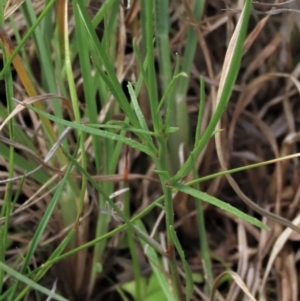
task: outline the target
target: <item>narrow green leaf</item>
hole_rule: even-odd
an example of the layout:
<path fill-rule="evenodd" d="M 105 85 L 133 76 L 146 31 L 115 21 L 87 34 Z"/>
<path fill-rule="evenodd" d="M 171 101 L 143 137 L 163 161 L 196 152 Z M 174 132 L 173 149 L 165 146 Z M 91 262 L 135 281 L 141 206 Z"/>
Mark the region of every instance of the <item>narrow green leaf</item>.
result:
<path fill-rule="evenodd" d="M 149 103 L 154 131 L 156 133 L 160 132 L 162 124 L 162 120 L 161 115 L 157 114 L 158 100 L 157 90 L 156 75 L 154 63 L 155 59 L 154 60 L 153 31 L 153 7 L 154 1 L 142 1 L 140 6 L 145 6 L 146 8 L 145 23 L 146 21 L 146 35 L 145 39 L 147 47 L 147 51 L 148 69 L 147 67 L 148 82 L 147 87 L 148 85 Z"/>
<path fill-rule="evenodd" d="M 37 247 L 41 237 L 52 215 L 54 209 L 57 204 L 58 201 L 63 190 L 65 184 L 68 179 L 69 174 L 73 165 L 74 164 L 70 163 L 63 178 L 60 183 L 60 184 L 56 190 L 53 197 L 46 210 L 33 237 L 29 248 L 22 266 L 20 273 L 24 274 Z M 14 291 L 11 296 L 12 298 L 18 287 L 18 280 L 14 286 Z M 11 297 L 10 300 L 12 300 Z"/>
<path fill-rule="evenodd" d="M 51 8 L 52 6 L 55 2 L 55 0 L 50 0 L 47 4 L 44 9 L 34 23 L 30 28 L 24 35 L 23 39 L 22 40 L 17 46 L 10 57 L 6 62 L 6 63 L 0 73 L 0 79 L 2 79 L 7 69 L 11 64 L 16 55 L 20 52 L 20 48 L 21 49 L 32 34 L 36 28 L 40 23 Z"/>
<path fill-rule="evenodd" d="M 162 271 L 162 262 L 160 261 L 158 256 L 155 250 L 150 245 L 147 249 L 146 253 L 149 259 L 149 260 L 152 270 L 157 278 L 158 282 L 166 297 L 168 301 L 174 301 L 174 297 L 171 291 L 169 290 L 171 289 L 169 285 L 168 280 L 164 273 Z M 135 223 L 138 228 L 145 232 L 146 230 L 143 224 L 139 219 Z M 146 247 L 146 243 L 142 240 L 140 238 L 140 242 L 144 248 Z"/>
<path fill-rule="evenodd" d="M 56 250 L 52 252 L 46 263 L 39 267 L 33 272 L 37 274 L 32 278 L 35 283 L 39 281 L 53 265 L 53 260 L 55 260 L 65 249 L 74 235 L 76 231 L 73 227 L 60 244 L 56 249 Z M 31 288 L 29 284 L 28 286 L 23 289 L 15 298 L 14 301 L 20 301 L 29 290 Z M 0 296 L 0 300 L 2 300 L 1 298 Z"/>
<path fill-rule="evenodd" d="M 148 127 L 144 116 L 139 105 L 137 100 L 136 95 L 130 82 L 129 81 L 128 85 L 127 85 L 133 107 L 140 124 L 141 128 L 145 130 L 148 130 Z"/>
<path fill-rule="evenodd" d="M 216 198 L 205 193 L 188 186 L 180 183 L 176 183 L 178 184 L 172 184 L 172 188 L 173 187 L 178 190 L 190 195 L 198 199 L 202 200 L 220 208 L 221 209 L 226 211 L 247 222 L 260 228 L 264 230 L 269 230 L 269 228 L 263 223 L 257 219 L 246 214 L 234 207 L 229 204 L 222 201 Z"/>
<path fill-rule="evenodd" d="M 142 79 L 143 77 L 144 83 L 148 89 L 147 83 L 148 85 L 148 76 L 146 71 L 148 64 L 148 57 L 146 57 L 145 62 L 144 64 L 143 64 L 141 55 L 138 49 L 138 47 L 136 43 L 136 39 L 134 39 L 133 42 L 133 48 L 134 52 L 138 65 L 140 69 L 140 75 Z"/>
<path fill-rule="evenodd" d="M 235 58 L 229 63 L 232 63 L 228 67 L 226 79 L 224 85 L 218 89 L 222 89 L 219 102 L 211 119 L 203 135 L 195 147 L 186 161 L 177 173 L 172 179 L 172 182 L 177 182 L 184 177 L 190 172 L 193 167 L 194 162 L 192 158 L 197 158 L 212 136 L 219 121 L 227 106 L 229 99 L 231 95 L 233 86 L 236 80 L 238 74 L 242 56 L 242 49 L 245 38 L 248 22 L 251 12 L 251 1 L 247 0 L 239 20 L 240 27 L 239 28 L 239 34 L 236 41 L 234 50 L 228 48 L 228 52 L 233 52 L 232 55 Z"/>
<path fill-rule="evenodd" d="M 178 131 L 180 129 L 177 127 L 168 127 L 167 129 L 166 127 L 165 133 L 168 134 L 174 133 Z"/>
<path fill-rule="evenodd" d="M 41 115 L 57 123 L 59 123 L 67 126 L 71 128 L 76 129 L 80 131 L 105 138 L 114 140 L 119 141 L 130 146 L 143 152 L 153 157 L 153 153 L 149 150 L 149 148 L 138 142 L 130 138 L 125 137 L 117 134 L 115 134 L 90 127 L 83 124 L 79 124 L 62 119 L 59 118 L 55 116 L 42 111 L 31 106 L 26 106 L 29 108 L 40 115 Z"/>
<path fill-rule="evenodd" d="M 158 250 L 162 251 L 160 245 L 156 243 L 153 239 L 148 236 L 143 232 L 142 232 L 136 227 L 135 227 L 131 221 L 116 204 L 105 192 L 101 186 L 91 177 L 88 173 L 73 157 L 66 153 L 66 155 L 72 162 L 76 167 L 88 180 L 97 191 L 101 194 L 104 199 L 112 209 L 116 212 L 118 217 L 121 221 L 125 222 L 130 229 L 133 230 L 136 235 L 147 242 L 150 245 Z"/>
<path fill-rule="evenodd" d="M 8 274 L 12 276 L 18 280 L 18 282 L 22 282 L 26 284 L 32 288 L 32 289 L 37 290 L 46 295 L 49 297 L 53 298 L 53 300 L 64 301 L 69 301 L 69 300 L 59 295 L 44 287 L 32 280 L 13 269 L 4 264 L 5 263 L 0 262 L 0 269 L 5 271 Z"/>
<path fill-rule="evenodd" d="M 187 74 L 183 72 L 181 72 L 173 77 L 171 81 L 167 87 L 165 92 L 162 98 L 161 99 L 157 109 L 157 113 L 160 110 L 164 103 L 168 98 L 170 96 L 170 92 L 171 92 L 175 84 L 180 77 L 187 77 Z"/>
<path fill-rule="evenodd" d="M 205 84 L 204 79 L 201 75 L 200 80 L 200 92 L 199 107 L 197 123 L 196 129 L 195 140 L 195 145 L 199 142 L 201 134 L 201 128 L 203 117 L 205 105 Z"/>
<path fill-rule="evenodd" d="M 186 301 L 192 300 L 191 299 L 191 298 L 193 291 L 194 284 L 193 279 L 192 272 L 189 265 L 185 259 L 185 255 L 173 226 L 170 226 L 170 232 L 172 240 L 180 257 L 183 264 L 186 278 Z"/>
<path fill-rule="evenodd" d="M 82 21 L 92 42 L 95 50 L 97 51 L 98 57 L 94 58 L 96 65 L 100 66 L 103 64 L 105 68 L 107 75 L 100 69 L 96 70 L 101 74 L 101 77 L 105 80 L 114 96 L 116 100 L 127 116 L 134 127 L 138 128 L 140 127 L 137 119 L 131 107 L 121 86 L 116 75 L 113 64 L 112 63 L 100 41 L 95 31 L 88 15 L 85 7 L 83 1 L 77 1 L 78 10 L 82 18 Z"/>

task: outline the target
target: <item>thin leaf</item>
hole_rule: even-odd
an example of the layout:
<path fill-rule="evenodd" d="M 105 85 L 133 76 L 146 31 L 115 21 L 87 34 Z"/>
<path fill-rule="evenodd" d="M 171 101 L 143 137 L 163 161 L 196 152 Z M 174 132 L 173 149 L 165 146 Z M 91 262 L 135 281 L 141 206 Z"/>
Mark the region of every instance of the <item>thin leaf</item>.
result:
<path fill-rule="evenodd" d="M 171 291 L 170 292 L 170 287 L 168 283 L 168 280 L 164 273 L 163 274 L 161 270 L 162 264 L 155 250 L 151 247 L 147 248 L 146 254 L 149 259 L 149 260 L 152 270 L 156 276 L 158 280 L 158 282 L 166 297 L 168 301 L 174 301 L 174 297 Z M 135 222 L 136 226 L 143 231 L 147 231 L 146 230 L 144 226 L 140 220 L 139 220 Z M 146 244 L 143 240 L 140 239 L 141 245 L 142 243 L 143 249 L 146 245 Z"/>
<path fill-rule="evenodd" d="M 136 95 L 130 82 L 129 81 L 128 86 L 127 84 L 128 90 L 134 110 L 139 121 L 141 128 L 145 130 L 148 130 L 148 127 L 144 116 L 139 105 L 137 100 Z"/>
<path fill-rule="evenodd" d="M 171 81 L 167 87 L 165 92 L 158 106 L 157 111 L 158 113 L 159 111 L 169 96 L 175 84 L 180 77 L 187 77 L 187 74 L 183 72 L 181 72 L 173 77 Z"/>
<path fill-rule="evenodd" d="M 269 229 L 265 224 L 261 222 L 257 219 L 246 214 L 234 207 L 229 204 L 222 201 L 214 197 L 193 188 L 180 183 L 176 183 L 178 184 L 174 184 L 171 186 L 178 190 L 188 194 L 198 199 L 202 200 L 220 208 L 221 209 L 228 212 L 241 219 L 260 228 L 265 230 L 269 230 Z"/>
<path fill-rule="evenodd" d="M 184 269 L 186 278 L 186 301 L 192 300 L 191 299 L 191 297 L 193 293 L 193 288 L 194 286 L 192 272 L 189 265 L 185 259 L 185 255 L 173 226 L 170 226 L 170 231 L 171 237 L 180 257 L 183 264 Z"/>
<path fill-rule="evenodd" d="M 59 118 L 53 115 L 44 112 L 33 107 L 29 107 L 29 108 L 40 115 L 42 115 L 55 122 L 58 123 L 62 124 L 71 128 L 76 129 L 80 131 L 105 138 L 106 138 L 114 140 L 119 141 L 143 152 L 151 156 L 153 155 L 152 151 L 149 150 L 149 148 L 140 143 L 139 143 L 134 140 L 130 138 L 127 138 L 123 136 L 105 131 L 100 130 L 81 124 L 79 124 L 65 120 Z"/>
<path fill-rule="evenodd" d="M 32 288 L 33 289 L 37 290 L 46 295 L 49 297 L 51 297 L 55 300 L 62 301 L 69 301 L 69 299 L 67 299 L 61 296 L 42 286 L 34 281 L 23 275 L 19 273 L 15 270 L 11 268 L 4 264 L 5 263 L 0 262 L 0 269 L 11 275 L 19 281 L 17 282 L 22 282 L 26 284 Z"/>
<path fill-rule="evenodd" d="M 24 261 L 20 272 L 23 274 L 27 268 L 31 260 L 40 240 L 56 206 L 62 192 L 65 184 L 71 171 L 73 164 L 71 163 L 68 167 L 64 176 L 60 183 L 60 184 L 54 194 L 54 195 L 45 212 L 33 237 L 29 248 Z M 18 282 L 14 285 L 14 292 L 17 290 Z M 15 295 L 13 293 L 11 296 Z"/>

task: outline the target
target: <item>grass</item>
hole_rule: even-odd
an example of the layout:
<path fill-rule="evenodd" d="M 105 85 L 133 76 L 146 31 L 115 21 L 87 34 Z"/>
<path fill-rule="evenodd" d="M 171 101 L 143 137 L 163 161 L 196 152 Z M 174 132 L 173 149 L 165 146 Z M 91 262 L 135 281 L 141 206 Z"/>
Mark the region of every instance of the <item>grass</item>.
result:
<path fill-rule="evenodd" d="M 246 296 L 252 300 L 299 300 L 299 293 L 297 289 L 299 257 L 294 249 L 300 232 L 297 209 L 298 123 L 295 112 L 300 109 L 296 99 L 299 92 L 296 52 L 300 49 L 294 41 L 300 34 L 293 16 L 288 26 L 286 17 L 297 13 L 296 3 L 292 2 L 294 11 L 287 6 L 269 8 L 281 13 L 281 19 L 271 14 L 261 16 L 254 10 L 252 1 L 246 0 L 243 5 L 233 4 L 224 11 L 223 2 L 195 0 L 192 6 L 189 1 L 134 1 L 127 10 L 125 2 L 106 0 L 100 5 L 95 1 L 47 1 L 42 7 L 40 1 L 27 1 L 2 3 L 0 14 L 3 67 L 0 76 L 4 83 L 0 106 L 1 225 L 0 238 L 0 300 L 169 300 L 245 300 Z M 276 33 L 287 30 L 284 37 Z M 283 88 L 278 84 L 290 80 Z M 270 273 L 275 257 L 278 261 Z M 292 285 L 287 290 L 287 278 Z"/>

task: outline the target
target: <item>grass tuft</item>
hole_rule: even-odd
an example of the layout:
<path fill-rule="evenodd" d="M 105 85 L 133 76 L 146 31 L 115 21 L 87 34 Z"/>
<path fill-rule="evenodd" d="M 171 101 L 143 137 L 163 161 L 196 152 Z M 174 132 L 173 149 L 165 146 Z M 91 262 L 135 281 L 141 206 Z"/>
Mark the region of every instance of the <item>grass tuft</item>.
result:
<path fill-rule="evenodd" d="M 248 0 L 229 3 L 222 1 L 184 0 L 164 1 L 150 0 L 32 1 L 3 1 L 0 6 L 1 71 L 0 80 L 0 300 L 72 300 L 76 301 L 119 300 L 151 301 L 156 300 L 299 300 L 299 258 L 297 242 L 299 238 L 299 152 L 299 42 L 298 2 L 290 1 L 269 5 Z"/>

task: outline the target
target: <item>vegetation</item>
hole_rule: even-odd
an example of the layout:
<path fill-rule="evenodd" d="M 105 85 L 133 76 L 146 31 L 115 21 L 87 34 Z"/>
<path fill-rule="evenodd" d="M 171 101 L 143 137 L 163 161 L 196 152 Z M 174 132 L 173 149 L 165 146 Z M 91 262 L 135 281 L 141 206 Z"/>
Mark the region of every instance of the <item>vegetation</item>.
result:
<path fill-rule="evenodd" d="M 72 1 L 8 1 L 1 1 L 0 32 L 2 55 L 0 113 L 0 198 L 1 202 L 0 233 L 0 300 L 148 300 L 299 300 L 299 212 L 299 64 L 299 5 L 295 0 L 276 4 L 245 1 L 134 0 Z"/>

